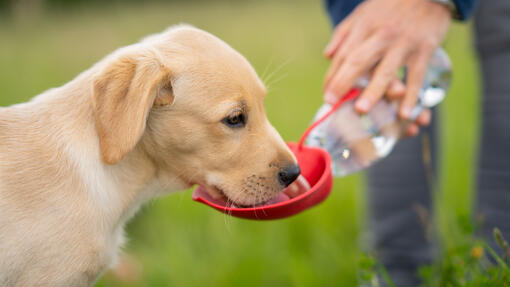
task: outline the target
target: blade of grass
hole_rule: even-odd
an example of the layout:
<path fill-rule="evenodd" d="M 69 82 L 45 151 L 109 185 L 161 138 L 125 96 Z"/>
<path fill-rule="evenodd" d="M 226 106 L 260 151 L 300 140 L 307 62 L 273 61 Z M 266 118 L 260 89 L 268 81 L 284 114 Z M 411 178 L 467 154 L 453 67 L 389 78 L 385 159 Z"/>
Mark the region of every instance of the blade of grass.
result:
<path fill-rule="evenodd" d="M 487 243 L 483 242 L 484 247 L 485 247 L 494 259 L 495 259 L 499 266 L 503 268 L 503 270 L 510 274 L 510 270 L 508 266 L 504 261 Z"/>
<path fill-rule="evenodd" d="M 383 264 L 378 261 L 377 260 L 376 266 L 382 277 L 386 283 L 389 287 L 396 287 L 395 283 L 392 280 L 389 274 Z"/>

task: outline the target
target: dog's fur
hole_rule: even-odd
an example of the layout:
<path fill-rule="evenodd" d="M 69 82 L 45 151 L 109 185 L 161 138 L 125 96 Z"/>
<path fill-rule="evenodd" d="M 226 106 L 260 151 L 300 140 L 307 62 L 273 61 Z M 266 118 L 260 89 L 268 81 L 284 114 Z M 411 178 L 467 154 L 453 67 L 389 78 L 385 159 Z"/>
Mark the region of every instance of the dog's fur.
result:
<path fill-rule="evenodd" d="M 210 193 L 223 194 L 238 205 L 250 205 L 267 201 L 284 188 L 277 178 L 279 169 L 295 163 L 295 158 L 265 116 L 263 102 L 266 90 L 247 60 L 219 39 L 201 30 L 187 26 L 178 26 L 147 38 L 136 44 L 117 50 L 64 86 L 46 91 L 29 102 L 0 109 L 0 286 L 88 286 L 94 283 L 98 276 L 115 261 L 116 254 L 123 241 L 123 225 L 145 201 L 160 194 L 184 189 L 196 184 L 204 185 Z M 227 125 L 225 119 L 242 113 L 246 120 L 246 126 L 234 127 Z"/>

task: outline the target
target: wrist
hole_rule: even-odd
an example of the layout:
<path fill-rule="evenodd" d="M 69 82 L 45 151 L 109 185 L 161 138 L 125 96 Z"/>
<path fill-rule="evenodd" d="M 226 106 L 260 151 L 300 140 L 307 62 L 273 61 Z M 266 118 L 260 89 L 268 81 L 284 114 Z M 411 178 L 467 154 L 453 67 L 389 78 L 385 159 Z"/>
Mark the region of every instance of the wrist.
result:
<path fill-rule="evenodd" d="M 448 10 L 451 17 L 455 19 L 460 19 L 460 15 L 456 6 L 456 5 L 453 0 L 427 0 L 429 1 L 437 4 L 442 6 Z"/>

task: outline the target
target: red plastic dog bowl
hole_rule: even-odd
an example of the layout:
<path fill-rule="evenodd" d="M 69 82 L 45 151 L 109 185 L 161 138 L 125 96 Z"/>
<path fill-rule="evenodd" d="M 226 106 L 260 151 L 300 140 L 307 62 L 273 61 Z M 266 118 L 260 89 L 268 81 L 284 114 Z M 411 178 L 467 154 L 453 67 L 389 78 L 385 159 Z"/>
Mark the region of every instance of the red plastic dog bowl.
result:
<path fill-rule="evenodd" d="M 233 207 L 228 207 L 221 203 L 213 199 L 205 193 L 201 187 L 196 188 L 192 196 L 193 200 L 201 202 L 229 215 L 242 218 L 260 220 L 278 219 L 288 217 L 301 212 L 309 208 L 318 204 L 327 198 L 330 193 L 332 186 L 331 157 L 326 150 L 319 148 L 303 146 L 299 147 L 297 143 L 288 143 L 289 147 L 295 155 L 301 168 L 301 173 L 312 187 L 304 193 L 285 201 L 273 204 L 256 207 L 243 208 Z"/>

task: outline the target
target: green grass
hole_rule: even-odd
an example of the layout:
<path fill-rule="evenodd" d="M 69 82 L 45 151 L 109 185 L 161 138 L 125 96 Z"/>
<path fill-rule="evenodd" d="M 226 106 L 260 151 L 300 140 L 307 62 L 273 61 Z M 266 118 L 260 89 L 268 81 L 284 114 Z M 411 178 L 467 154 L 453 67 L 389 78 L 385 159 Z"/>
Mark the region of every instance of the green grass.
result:
<path fill-rule="evenodd" d="M 173 24 L 186 22 L 209 31 L 223 39 L 246 56 L 260 74 L 266 69 L 275 72 L 266 102 L 268 117 L 286 140 L 296 141 L 322 102 L 322 79 L 329 63 L 322 58 L 322 50 L 329 38 L 330 28 L 321 1 L 255 1 L 205 2 L 193 3 L 135 4 L 48 11 L 37 17 L 5 20 L 0 20 L 0 105 L 8 105 L 28 100 L 46 89 L 63 84 L 116 48 L 136 41 L 147 34 L 158 32 Z M 361 175 L 336 180 L 331 197 L 320 206 L 288 219 L 269 222 L 255 222 L 226 217 L 211 209 L 191 201 L 190 190 L 157 200 L 145 207 L 127 228 L 130 239 L 126 251 L 141 261 L 143 267 L 141 283 L 122 284 L 110 275 L 98 281 L 98 286 L 353 286 L 356 282 L 356 264 L 362 254 L 357 242 L 365 219 L 365 201 Z M 441 226 L 445 226 L 458 215 L 470 213 L 474 157 L 477 132 L 477 76 L 468 27 L 455 24 L 445 44 L 455 65 L 455 77 L 452 91 L 442 106 L 443 150 L 439 204 Z M 455 237 L 450 228 L 442 228 L 448 244 L 455 244 Z"/>

